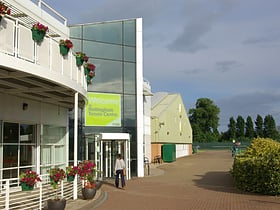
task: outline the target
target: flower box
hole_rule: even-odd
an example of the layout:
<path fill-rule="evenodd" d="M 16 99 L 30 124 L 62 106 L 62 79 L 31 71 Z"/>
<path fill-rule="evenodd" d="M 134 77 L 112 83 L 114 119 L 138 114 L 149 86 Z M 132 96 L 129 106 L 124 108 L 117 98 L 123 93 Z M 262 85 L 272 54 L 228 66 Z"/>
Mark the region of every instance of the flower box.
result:
<path fill-rule="evenodd" d="M 45 36 L 47 31 L 48 31 L 48 27 L 38 22 L 39 23 L 33 24 L 33 25 L 31 29 L 32 33 L 32 38 L 35 42 L 40 43 L 42 42 Z"/>
<path fill-rule="evenodd" d="M 39 173 L 38 175 L 35 171 L 27 170 L 26 171 L 21 173 L 19 178 L 20 178 L 21 187 L 23 191 L 29 190 L 33 190 L 34 188 L 35 183 L 41 181 L 40 176 L 39 178 Z"/>
<path fill-rule="evenodd" d="M 25 183 L 21 183 L 22 192 L 23 191 L 29 191 L 34 189 L 34 185 L 30 185 Z"/>
<path fill-rule="evenodd" d="M 60 54 L 64 56 L 68 54 L 69 50 L 73 47 L 73 43 L 68 39 L 64 40 L 60 40 L 59 44 L 60 50 Z"/>

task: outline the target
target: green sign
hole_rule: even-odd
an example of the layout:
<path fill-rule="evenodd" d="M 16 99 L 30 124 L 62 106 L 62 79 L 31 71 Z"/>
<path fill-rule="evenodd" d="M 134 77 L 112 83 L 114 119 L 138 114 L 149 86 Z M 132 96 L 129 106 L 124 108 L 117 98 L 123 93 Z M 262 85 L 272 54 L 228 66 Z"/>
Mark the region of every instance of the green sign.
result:
<path fill-rule="evenodd" d="M 87 93 L 87 96 L 88 102 L 86 106 L 86 110 L 85 125 L 88 126 L 115 126 L 120 127 L 121 125 L 121 96 L 118 94 L 113 94 L 91 93 Z"/>

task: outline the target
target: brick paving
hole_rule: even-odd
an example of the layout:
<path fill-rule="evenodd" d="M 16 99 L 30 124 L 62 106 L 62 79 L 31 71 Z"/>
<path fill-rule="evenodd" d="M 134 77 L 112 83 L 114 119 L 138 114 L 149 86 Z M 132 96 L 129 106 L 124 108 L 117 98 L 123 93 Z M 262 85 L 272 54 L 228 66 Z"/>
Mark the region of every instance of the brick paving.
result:
<path fill-rule="evenodd" d="M 113 181 L 103 184 L 98 198 L 85 204 L 77 206 L 77 201 L 72 202 L 72 207 L 77 209 L 86 210 L 108 210 L 112 209 L 117 210 L 193 210 L 280 210 L 280 197 L 274 196 L 267 196 L 242 192 L 234 188 L 232 179 L 229 173 L 233 161 L 230 151 L 221 150 L 211 151 L 200 152 L 194 155 L 178 159 L 175 162 L 162 164 L 156 167 L 152 164 L 151 174 L 149 177 L 139 178 L 134 178 L 127 182 L 127 186 L 125 190 L 117 189 L 113 186 Z"/>

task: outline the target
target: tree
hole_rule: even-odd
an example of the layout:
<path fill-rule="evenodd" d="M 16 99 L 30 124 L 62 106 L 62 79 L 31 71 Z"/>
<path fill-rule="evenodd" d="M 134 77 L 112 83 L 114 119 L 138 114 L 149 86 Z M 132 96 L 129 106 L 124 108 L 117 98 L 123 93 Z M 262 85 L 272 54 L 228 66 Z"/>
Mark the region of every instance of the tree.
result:
<path fill-rule="evenodd" d="M 230 121 L 228 125 L 228 135 L 230 140 L 232 140 L 236 138 L 236 123 L 234 118 L 232 116 L 229 121 Z"/>
<path fill-rule="evenodd" d="M 193 132 L 193 140 L 199 142 L 217 141 L 219 137 L 218 127 L 219 119 L 218 114 L 219 116 L 220 111 L 219 107 L 216 106 L 213 102 L 213 101 L 207 98 L 201 98 L 197 100 L 196 104 L 196 108 L 188 110 L 190 115 L 189 118 L 192 126 Z"/>
<path fill-rule="evenodd" d="M 259 137 L 264 137 L 263 134 L 263 118 L 259 115 L 258 114 L 255 122 L 256 127 L 255 128 L 256 136 Z"/>
<path fill-rule="evenodd" d="M 245 136 L 249 138 L 249 139 L 253 139 L 255 135 L 254 127 L 253 122 L 251 116 L 248 116 L 246 120 L 245 129 Z"/>
<path fill-rule="evenodd" d="M 245 122 L 242 116 L 239 115 L 237 118 L 236 127 L 236 136 L 237 138 L 241 138 L 244 137 L 245 131 Z"/>
<path fill-rule="evenodd" d="M 276 139 L 278 136 L 278 132 L 276 128 L 276 124 L 274 119 L 272 115 L 267 115 L 266 117 L 265 115 L 263 127 L 264 129 L 263 131 L 264 137 L 269 138 Z"/>

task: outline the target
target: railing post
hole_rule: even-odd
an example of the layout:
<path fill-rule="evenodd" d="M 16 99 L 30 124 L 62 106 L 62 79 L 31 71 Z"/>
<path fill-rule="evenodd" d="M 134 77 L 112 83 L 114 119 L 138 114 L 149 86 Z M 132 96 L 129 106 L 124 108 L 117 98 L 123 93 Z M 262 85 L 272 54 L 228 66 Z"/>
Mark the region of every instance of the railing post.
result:
<path fill-rule="evenodd" d="M 61 196 L 63 199 L 64 191 L 63 193 L 64 185 L 64 181 L 62 179 L 61 184 Z"/>
<path fill-rule="evenodd" d="M 6 195 L 5 200 L 5 210 L 9 210 L 9 201 L 10 197 L 9 199 L 10 195 L 10 186 L 8 178 L 6 181 L 6 185 L 5 189 L 6 187 L 6 192 L 5 197 Z"/>
<path fill-rule="evenodd" d="M 38 183 L 39 185 L 39 190 L 40 188 L 39 193 L 40 191 L 39 196 L 39 210 L 43 209 L 42 208 L 42 199 L 43 201 L 42 196 L 43 198 L 42 191 L 43 193 L 42 188 L 42 183 Z"/>

